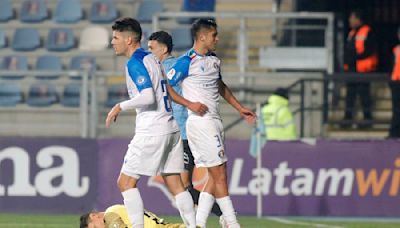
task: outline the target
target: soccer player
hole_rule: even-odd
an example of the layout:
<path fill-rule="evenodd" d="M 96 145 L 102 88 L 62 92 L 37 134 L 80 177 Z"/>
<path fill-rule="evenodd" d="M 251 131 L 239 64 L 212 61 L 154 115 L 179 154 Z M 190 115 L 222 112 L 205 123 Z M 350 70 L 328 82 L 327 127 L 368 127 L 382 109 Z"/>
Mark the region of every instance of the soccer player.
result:
<path fill-rule="evenodd" d="M 128 218 L 128 214 L 125 205 L 114 205 L 107 208 L 105 212 L 98 212 L 92 211 L 81 216 L 80 219 L 80 228 L 132 228 L 131 222 Z M 184 224 L 172 224 L 167 222 L 160 218 L 155 214 L 145 210 L 143 215 L 144 223 L 144 227 L 149 228 L 185 228 Z"/>
<path fill-rule="evenodd" d="M 226 169 L 227 157 L 225 153 L 224 142 L 224 134 L 222 122 L 219 112 L 219 97 L 220 95 L 239 112 L 242 117 L 246 119 L 248 123 L 254 123 L 256 118 L 256 114 L 241 105 L 221 78 L 220 69 L 221 61 L 214 53 L 218 39 L 217 25 L 213 19 L 198 19 L 193 24 L 191 30 L 194 41 L 193 48 L 189 50 L 186 54 L 179 58 L 176 63 L 167 74 L 170 83 L 173 87 L 181 82 L 183 97 L 191 101 L 197 101 L 204 104 L 208 107 L 208 111 L 205 115 L 201 116 L 190 111 L 186 126 L 188 141 L 194 157 L 196 166 L 199 167 L 206 167 L 209 175 L 209 179 L 200 195 L 196 218 L 196 222 L 198 226 L 205 227 L 208 216 L 214 201 L 218 203 L 228 227 L 232 228 L 241 227 L 238 223 L 233 205 L 228 192 Z"/>
<path fill-rule="evenodd" d="M 163 75 L 159 61 L 151 54 L 140 48 L 140 42 L 142 31 L 139 22 L 132 18 L 124 18 L 116 21 L 112 27 L 113 35 L 111 43 L 117 55 L 130 58 L 126 65 L 126 81 L 130 99 L 117 104 L 110 110 L 106 119 L 106 128 L 115 120 L 121 111 L 136 109 L 136 123 L 135 134 L 127 150 L 118 180 L 118 186 L 122 194 L 129 218 L 133 228 L 143 228 L 143 215 L 144 211 L 142 198 L 136 184 L 142 175 L 153 176 L 160 172 L 170 192 L 175 198 L 176 205 L 184 222 L 187 227 L 195 227 L 195 214 L 193 202 L 190 193 L 185 190 L 181 181 L 179 174 L 183 169 L 183 150 L 178 127 L 172 115 L 169 98 L 166 87 L 167 82 Z M 198 109 L 205 105 L 197 104 Z M 191 111 L 199 111 L 195 109 Z"/>
<path fill-rule="evenodd" d="M 184 187 L 189 190 L 190 194 L 191 194 L 195 204 L 199 204 L 198 203 L 200 192 L 193 187 L 192 181 L 192 177 L 194 166 L 194 159 L 191 151 L 189 146 L 186 134 L 186 123 L 188 116 L 187 108 L 183 106 L 174 102 L 172 102 L 173 115 L 179 125 L 181 136 L 183 142 L 184 154 L 183 153 L 184 161 L 184 170 L 181 174 L 181 177 Z M 176 62 L 177 58 L 173 57 L 171 54 L 173 47 L 173 41 L 171 36 L 167 32 L 163 31 L 158 31 L 151 34 L 148 39 L 148 47 L 151 52 L 160 60 L 164 68 L 165 72 L 168 72 Z M 223 220 L 222 213 L 217 203 L 214 203 L 211 211 L 216 215 L 220 217 L 220 222 L 223 226 Z M 179 83 L 173 87 L 171 94 L 173 95 L 175 91 L 178 95 L 182 96 L 182 89 Z M 174 96 L 171 97 L 174 99 Z"/>

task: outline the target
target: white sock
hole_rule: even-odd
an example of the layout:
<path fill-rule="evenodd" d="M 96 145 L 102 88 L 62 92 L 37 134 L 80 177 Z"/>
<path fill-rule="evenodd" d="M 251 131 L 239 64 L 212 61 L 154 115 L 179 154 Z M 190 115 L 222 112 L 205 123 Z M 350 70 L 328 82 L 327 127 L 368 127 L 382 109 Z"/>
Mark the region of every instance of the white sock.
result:
<path fill-rule="evenodd" d="M 123 194 L 122 195 L 124 200 L 124 204 L 127 210 L 129 219 L 132 224 L 132 228 L 143 228 L 144 226 L 144 210 L 143 203 L 139 190 L 136 188 L 131 188 L 121 193 Z"/>
<path fill-rule="evenodd" d="M 195 214 L 193 199 L 188 191 L 183 191 L 175 196 L 176 204 L 180 213 L 181 216 L 187 228 L 194 228 L 196 227 Z"/>
<path fill-rule="evenodd" d="M 212 207 L 215 201 L 215 197 L 207 192 L 201 192 L 199 197 L 199 201 L 196 216 L 196 225 L 202 227 L 206 227 L 207 220 L 210 213 Z"/>
<path fill-rule="evenodd" d="M 222 212 L 227 225 L 231 228 L 240 228 L 240 226 L 237 220 L 235 212 L 233 206 L 232 202 L 229 196 L 225 196 L 227 197 L 224 197 L 216 199 L 216 201 L 218 204 Z"/>

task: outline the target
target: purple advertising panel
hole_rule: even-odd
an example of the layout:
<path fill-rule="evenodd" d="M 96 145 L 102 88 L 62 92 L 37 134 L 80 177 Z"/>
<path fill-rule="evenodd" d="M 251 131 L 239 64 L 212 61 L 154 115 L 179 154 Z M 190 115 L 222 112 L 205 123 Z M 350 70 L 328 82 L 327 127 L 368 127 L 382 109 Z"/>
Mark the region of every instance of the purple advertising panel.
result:
<path fill-rule="evenodd" d="M 400 216 L 400 199 L 399 195 L 400 181 L 400 141 L 391 140 L 373 141 L 349 141 L 319 140 L 314 143 L 294 142 L 268 142 L 262 151 L 262 170 L 256 170 L 256 160 L 249 155 L 249 141 L 233 140 L 226 140 L 226 151 L 228 158 L 229 189 L 236 211 L 242 215 L 254 215 L 256 211 L 256 196 L 261 191 L 263 198 L 263 215 L 293 215 L 316 216 L 320 215 L 335 216 Z M 124 203 L 117 187 L 116 183 L 123 159 L 129 140 L 113 140 L 99 140 L 99 185 L 97 203 L 97 207 L 101 210 L 115 203 Z M 172 199 L 160 177 L 141 178 L 139 186 L 145 207 L 157 213 L 178 215 L 178 211 L 174 208 Z M 200 169 L 195 171 L 194 184 L 196 188 L 201 189 L 207 178 L 206 170 Z"/>
<path fill-rule="evenodd" d="M 62 138 L 59 139 L 55 138 L 47 139 L 35 138 L 0 138 L 0 212 L 15 212 L 22 213 L 27 212 L 42 213 L 78 213 L 89 210 L 93 208 L 96 200 L 97 190 L 97 140 Z"/>

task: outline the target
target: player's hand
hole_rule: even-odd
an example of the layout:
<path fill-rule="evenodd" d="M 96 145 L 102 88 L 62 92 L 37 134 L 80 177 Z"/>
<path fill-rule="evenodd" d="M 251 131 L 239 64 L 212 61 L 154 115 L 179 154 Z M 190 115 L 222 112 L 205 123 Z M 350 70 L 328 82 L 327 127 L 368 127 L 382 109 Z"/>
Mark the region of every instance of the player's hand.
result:
<path fill-rule="evenodd" d="M 111 123 L 116 121 L 118 116 L 121 111 L 121 108 L 119 104 L 116 104 L 109 112 L 106 119 L 106 127 L 108 128 L 111 124 Z"/>
<path fill-rule="evenodd" d="M 199 102 L 192 102 L 186 107 L 190 110 L 196 113 L 201 116 L 202 116 L 208 111 L 208 107 L 205 105 Z"/>
<path fill-rule="evenodd" d="M 239 110 L 241 116 L 250 124 L 254 124 L 256 120 L 256 114 L 249 109 L 245 108 L 243 108 Z"/>

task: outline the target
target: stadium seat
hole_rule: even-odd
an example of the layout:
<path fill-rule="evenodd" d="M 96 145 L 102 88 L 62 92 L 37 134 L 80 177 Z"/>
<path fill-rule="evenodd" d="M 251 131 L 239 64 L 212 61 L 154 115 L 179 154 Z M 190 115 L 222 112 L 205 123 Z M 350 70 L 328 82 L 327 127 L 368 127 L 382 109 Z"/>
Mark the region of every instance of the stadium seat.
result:
<path fill-rule="evenodd" d="M 75 47 L 75 39 L 73 31 L 69 28 L 54 28 L 49 30 L 47 41 L 47 49 L 50 51 L 67 51 Z"/>
<path fill-rule="evenodd" d="M 1 84 L 0 85 L 0 106 L 14 106 L 23 101 L 22 91 L 21 90 L 19 86 L 15 84 L 3 83 Z"/>
<path fill-rule="evenodd" d="M 6 36 L 3 30 L 0 30 L 0 49 L 3 48 L 5 48 L 7 44 Z"/>
<path fill-rule="evenodd" d="M 173 42 L 173 49 L 179 51 L 185 50 L 191 48 L 193 43 L 190 29 L 186 28 L 176 28 L 171 30 L 171 34 Z"/>
<path fill-rule="evenodd" d="M 147 0 L 145 1 L 141 1 L 137 12 L 137 20 L 142 23 L 151 23 L 152 21 L 152 16 L 155 14 L 163 11 L 163 5 L 162 1 L 158 0 Z"/>
<path fill-rule="evenodd" d="M 2 75 L 1 78 L 6 79 L 20 79 L 24 78 L 24 75 L 13 73 L 13 71 L 27 71 L 28 69 L 28 60 L 26 56 L 5 56 L 3 59 L 1 67 L 2 70 L 6 70 L 9 71 L 10 75 Z"/>
<path fill-rule="evenodd" d="M 110 23 L 114 21 L 117 18 L 118 14 L 117 10 L 116 5 L 113 1 L 96 0 L 92 2 L 90 13 L 90 21 L 93 23 Z"/>
<path fill-rule="evenodd" d="M 1 0 L 0 3 L 0 22 L 6 22 L 13 18 L 14 16 L 14 14 L 11 2 L 10 0 Z"/>
<path fill-rule="evenodd" d="M 29 89 L 29 93 L 26 102 L 29 106 L 40 107 L 44 107 L 49 106 L 58 102 L 58 95 L 56 89 L 56 87 L 52 84 L 40 82 L 41 83 L 36 83 L 32 85 Z"/>
<path fill-rule="evenodd" d="M 114 84 L 116 85 L 111 85 L 108 89 L 107 96 L 106 107 L 112 107 L 116 104 L 122 101 L 129 99 L 129 98 L 126 85 L 124 84 Z"/>
<path fill-rule="evenodd" d="M 95 57 L 91 56 L 85 56 L 81 55 L 83 56 L 76 56 L 71 59 L 69 69 L 72 70 L 83 70 L 87 69 L 90 71 L 92 71 L 96 69 L 96 61 Z M 69 78 L 74 79 L 81 79 L 81 76 L 72 76 Z"/>
<path fill-rule="evenodd" d="M 82 9 L 81 5 L 80 0 L 58 0 L 57 5 L 55 11 L 55 21 L 58 23 L 76 23 L 80 21 L 82 19 L 83 15 Z"/>
<path fill-rule="evenodd" d="M 36 29 L 30 28 L 19 28 L 15 31 L 12 43 L 12 48 L 16 51 L 32 51 L 40 47 L 40 37 L 39 33 Z"/>
<path fill-rule="evenodd" d="M 148 39 L 152 32 L 152 29 L 147 27 L 142 27 L 142 32 L 141 47 L 145 49 L 146 51 L 148 48 Z"/>
<path fill-rule="evenodd" d="M 48 72 L 55 71 L 61 71 L 62 69 L 62 64 L 61 60 L 58 56 L 44 55 L 46 56 L 41 56 L 37 59 L 36 66 L 36 70 L 45 71 L 50 71 Z M 47 80 L 58 79 L 60 75 L 58 73 L 54 73 L 54 74 L 44 76 L 42 75 L 37 75 L 36 78 L 39 79 L 43 79 Z"/>
<path fill-rule="evenodd" d="M 81 85 L 79 84 L 69 84 L 65 86 L 63 93 L 63 98 L 61 99 L 61 103 L 63 106 L 70 107 L 79 107 L 80 105 L 80 95 Z"/>
<path fill-rule="evenodd" d="M 79 49 L 82 50 L 93 51 L 97 51 L 104 50 L 108 48 L 110 44 L 110 37 L 109 33 L 107 29 L 101 26 L 89 26 L 91 27 L 86 27 L 81 33 L 79 45 Z"/>
<path fill-rule="evenodd" d="M 215 12 L 216 0 L 183 0 L 182 3 L 182 11 L 185 12 Z M 178 21 L 179 23 L 184 24 L 190 24 L 196 19 L 194 18 L 179 18 Z"/>
<path fill-rule="evenodd" d="M 20 20 L 23 22 L 32 23 L 41 22 L 47 19 L 48 17 L 48 11 L 47 7 L 46 2 L 45 0 L 25 0 L 22 5 L 21 7 L 20 14 Z"/>

